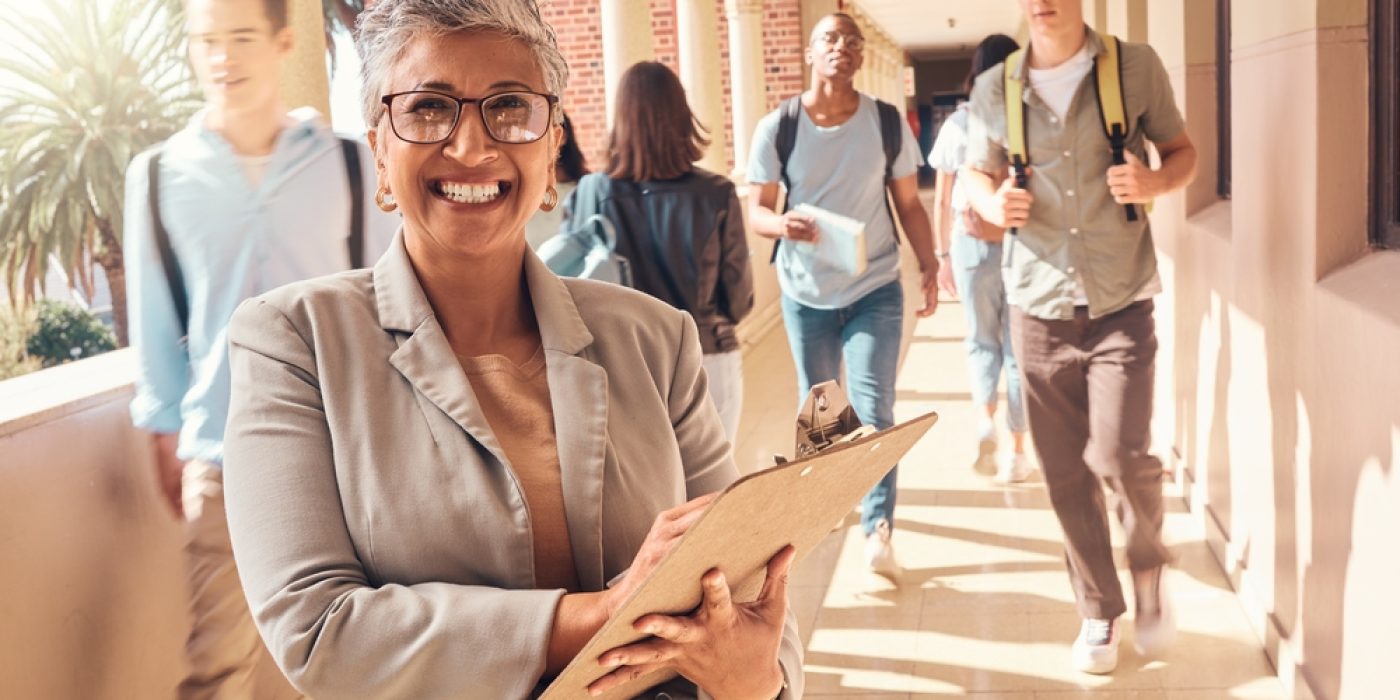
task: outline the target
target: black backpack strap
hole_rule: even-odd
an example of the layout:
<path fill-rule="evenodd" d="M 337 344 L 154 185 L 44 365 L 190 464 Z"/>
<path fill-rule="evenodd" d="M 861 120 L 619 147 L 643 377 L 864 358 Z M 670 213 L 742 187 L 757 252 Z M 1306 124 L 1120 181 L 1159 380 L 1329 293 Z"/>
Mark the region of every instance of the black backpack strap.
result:
<path fill-rule="evenodd" d="M 877 99 L 876 104 L 878 110 L 883 149 L 886 157 L 885 178 L 885 184 L 887 191 L 893 183 L 893 168 L 902 148 L 902 118 L 897 108 L 893 105 Z M 887 192 L 885 200 L 892 224 L 894 237 L 897 244 L 902 243 L 898 231 L 898 224 L 895 220 L 895 213 L 891 204 L 892 192 Z"/>
<path fill-rule="evenodd" d="M 173 249 L 168 232 L 160 215 L 159 174 L 161 147 L 152 150 L 148 162 L 148 205 L 150 212 L 154 241 L 161 260 L 170 294 L 180 326 L 182 338 L 188 335 L 189 311 L 182 271 Z"/>
<path fill-rule="evenodd" d="M 364 203 L 362 175 L 358 142 L 352 139 L 340 138 L 351 199 L 351 215 L 350 230 L 347 242 L 350 263 L 353 270 L 364 266 Z"/>
<path fill-rule="evenodd" d="M 801 93 L 782 102 L 780 106 L 780 114 L 775 143 L 780 169 L 780 180 L 785 190 L 783 210 L 779 214 L 786 213 L 791 207 L 790 195 L 791 188 L 787 173 L 788 161 L 795 147 L 801 109 Z M 776 260 L 782 239 L 776 239 L 770 257 L 770 264 Z"/>

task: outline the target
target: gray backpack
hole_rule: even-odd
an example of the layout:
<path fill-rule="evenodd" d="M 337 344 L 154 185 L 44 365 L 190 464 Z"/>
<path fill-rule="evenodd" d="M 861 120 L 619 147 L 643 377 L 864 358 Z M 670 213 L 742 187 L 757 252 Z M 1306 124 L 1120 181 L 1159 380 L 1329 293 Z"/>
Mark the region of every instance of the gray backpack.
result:
<path fill-rule="evenodd" d="M 604 281 L 628 287 L 634 287 L 630 261 L 616 252 L 618 236 L 615 225 L 603 214 L 597 213 L 586 218 L 578 227 L 560 233 L 541 244 L 536 253 L 555 274 L 562 276 Z"/>

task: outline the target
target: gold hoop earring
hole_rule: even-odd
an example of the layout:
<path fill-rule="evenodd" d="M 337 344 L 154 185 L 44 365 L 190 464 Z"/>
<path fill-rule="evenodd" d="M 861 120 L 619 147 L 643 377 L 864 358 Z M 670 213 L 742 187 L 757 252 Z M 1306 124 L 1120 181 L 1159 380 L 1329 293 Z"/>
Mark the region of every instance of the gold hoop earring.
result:
<path fill-rule="evenodd" d="M 391 213 L 397 209 L 397 205 L 391 193 L 385 187 L 380 187 L 376 192 L 374 199 L 377 206 L 383 211 L 387 213 Z"/>
<path fill-rule="evenodd" d="M 546 190 L 540 209 L 545 212 L 551 212 L 558 204 L 559 199 L 557 190 L 552 183 Z"/>

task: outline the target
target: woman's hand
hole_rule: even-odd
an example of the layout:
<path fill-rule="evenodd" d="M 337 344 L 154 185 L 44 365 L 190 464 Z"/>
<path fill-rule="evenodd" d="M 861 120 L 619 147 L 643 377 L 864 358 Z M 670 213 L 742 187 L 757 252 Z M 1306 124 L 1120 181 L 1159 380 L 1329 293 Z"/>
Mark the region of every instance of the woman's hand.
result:
<path fill-rule="evenodd" d="M 751 603 L 735 604 L 723 573 L 713 568 L 702 578 L 703 600 L 699 609 L 689 616 L 646 615 L 633 623 L 636 630 L 653 636 L 633 644 L 608 651 L 599 658 L 600 665 L 616 669 L 588 686 L 593 696 L 662 668 L 674 669 L 718 700 L 772 700 L 783 690 L 783 675 L 777 659 L 787 612 L 787 584 L 795 549 L 788 545 L 768 562 L 765 582 L 758 598 Z"/>
<path fill-rule="evenodd" d="M 632 594 L 651 574 L 656 567 L 671 551 L 680 540 L 699 519 L 718 495 L 718 492 L 695 498 L 680 506 L 664 511 L 657 516 L 647 536 L 622 580 L 607 590 L 604 599 L 606 619 L 615 614 Z"/>

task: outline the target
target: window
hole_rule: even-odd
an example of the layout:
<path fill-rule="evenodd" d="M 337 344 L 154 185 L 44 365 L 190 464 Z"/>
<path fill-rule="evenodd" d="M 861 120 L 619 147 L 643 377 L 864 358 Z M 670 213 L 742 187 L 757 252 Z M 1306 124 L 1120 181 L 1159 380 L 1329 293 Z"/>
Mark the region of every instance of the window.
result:
<path fill-rule="evenodd" d="M 1216 35 L 1217 121 L 1217 193 L 1221 198 L 1230 199 L 1231 192 L 1231 59 L 1230 0 L 1217 0 Z"/>
<path fill-rule="evenodd" d="M 1372 161 L 1373 242 L 1380 247 L 1400 248 L 1400 174 L 1396 173 L 1400 166 L 1400 86 L 1396 85 L 1400 77 L 1400 0 L 1373 0 L 1371 18 L 1373 128 Z"/>

